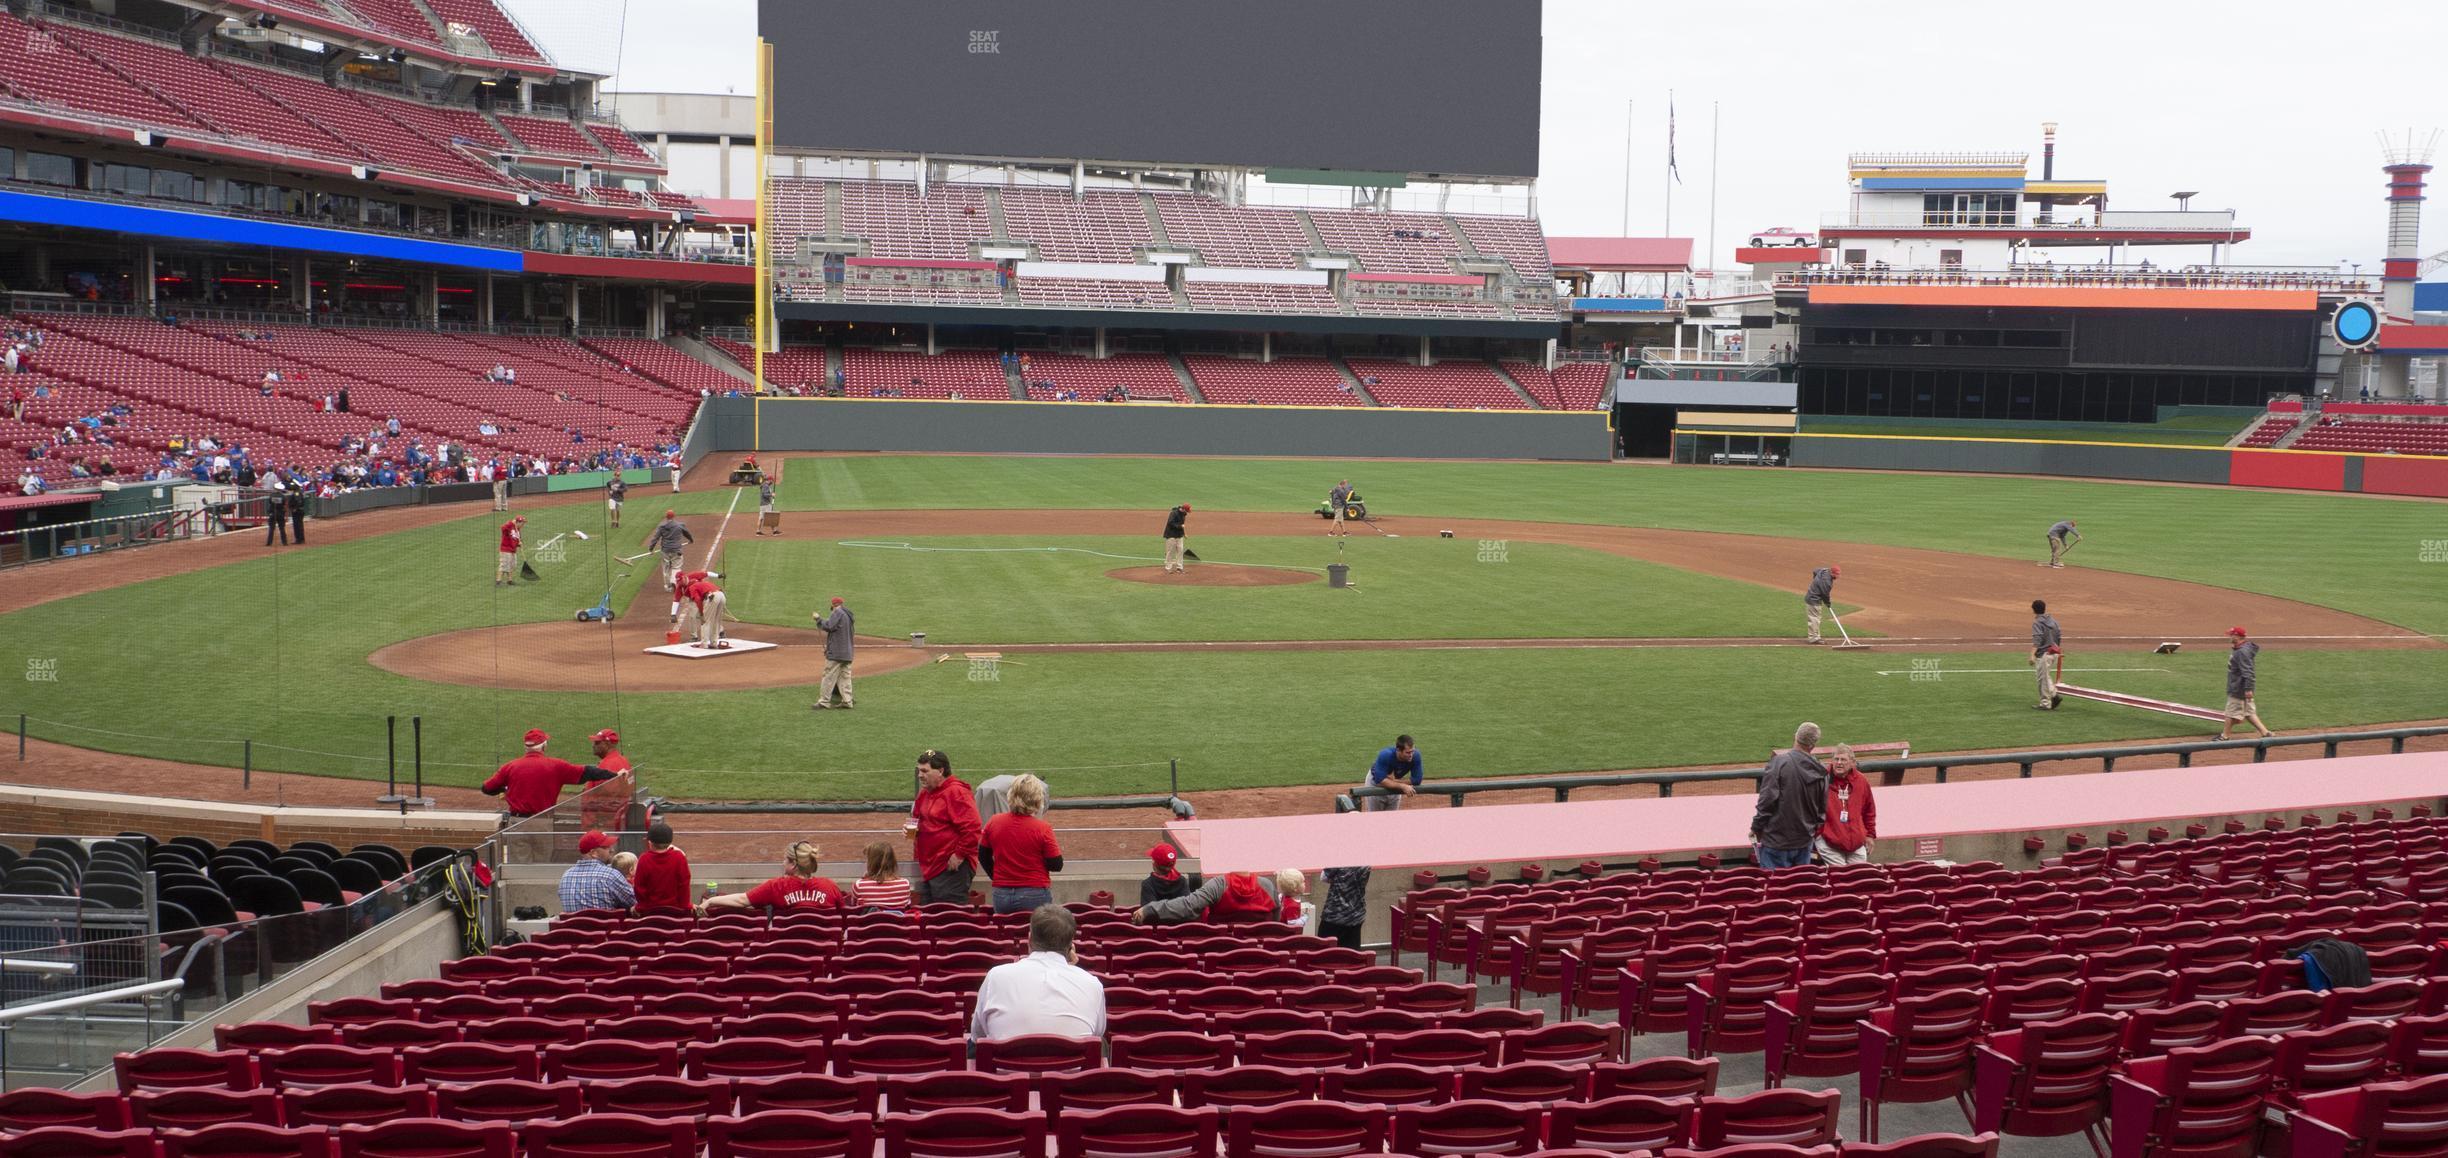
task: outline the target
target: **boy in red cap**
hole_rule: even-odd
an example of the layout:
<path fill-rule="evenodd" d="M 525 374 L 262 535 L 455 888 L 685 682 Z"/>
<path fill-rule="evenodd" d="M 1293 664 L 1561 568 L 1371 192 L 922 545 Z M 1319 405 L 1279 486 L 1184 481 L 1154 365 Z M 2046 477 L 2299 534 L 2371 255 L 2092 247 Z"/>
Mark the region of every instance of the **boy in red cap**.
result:
<path fill-rule="evenodd" d="M 2249 641 L 2246 629 L 2240 625 L 2229 629 L 2231 652 L 2227 670 L 2227 696 L 2220 740 L 2228 739 L 2235 722 L 2249 720 L 2261 738 L 2274 734 L 2260 719 L 2254 699 L 2256 686 L 2256 667 L 2259 645 Z"/>
<path fill-rule="evenodd" d="M 638 855 L 638 863 L 633 878 L 635 901 L 639 910 L 654 909 L 691 910 L 693 903 L 689 895 L 692 881 L 688 858 L 684 852 L 676 848 L 673 830 L 666 822 L 656 821 L 647 830 L 648 849 Z"/>
<path fill-rule="evenodd" d="M 539 729 L 531 729 L 523 736 L 524 755 L 503 764 L 479 789 L 487 795 L 501 795 L 511 817 L 528 817 L 551 810 L 558 802 L 563 786 L 610 780 L 617 773 L 597 765 L 580 766 L 543 754 L 550 735 Z"/>
<path fill-rule="evenodd" d="M 1164 546 L 1163 570 L 1167 573 L 1185 573 L 1184 556 L 1186 549 L 1186 520 L 1191 511 L 1191 505 L 1184 503 L 1170 509 L 1163 532 Z"/>
<path fill-rule="evenodd" d="M 525 520 L 524 516 L 518 516 L 501 525 L 498 555 L 496 586 L 511 585 L 515 584 L 515 573 Z"/>
<path fill-rule="evenodd" d="M 577 860 L 559 881 L 558 894 L 563 914 L 591 910 L 627 910 L 635 904 L 635 895 L 630 882 L 611 865 L 615 841 L 601 831 L 589 831 L 579 838 Z"/>
<path fill-rule="evenodd" d="M 1169 843 L 1151 848 L 1148 854 L 1153 866 L 1150 875 L 1141 882 L 1139 905 L 1144 906 L 1159 901 L 1185 896 L 1200 887 L 1203 882 L 1197 873 L 1182 873 L 1177 867 L 1179 851 Z"/>

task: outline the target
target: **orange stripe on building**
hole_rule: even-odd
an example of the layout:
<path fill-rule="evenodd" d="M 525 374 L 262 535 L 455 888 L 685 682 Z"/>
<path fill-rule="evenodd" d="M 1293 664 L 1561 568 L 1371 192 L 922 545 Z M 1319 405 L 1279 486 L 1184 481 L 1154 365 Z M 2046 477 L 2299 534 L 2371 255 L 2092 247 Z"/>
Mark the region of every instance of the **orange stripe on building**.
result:
<path fill-rule="evenodd" d="M 2317 291 L 2310 289 L 2201 289 L 2106 286 L 1891 285 L 1814 285 L 1809 288 L 1809 303 L 1816 305 L 1854 304 L 1871 305 L 2014 307 L 2090 309 L 2159 309 L 2275 311 L 2310 311 L 2317 308 Z"/>

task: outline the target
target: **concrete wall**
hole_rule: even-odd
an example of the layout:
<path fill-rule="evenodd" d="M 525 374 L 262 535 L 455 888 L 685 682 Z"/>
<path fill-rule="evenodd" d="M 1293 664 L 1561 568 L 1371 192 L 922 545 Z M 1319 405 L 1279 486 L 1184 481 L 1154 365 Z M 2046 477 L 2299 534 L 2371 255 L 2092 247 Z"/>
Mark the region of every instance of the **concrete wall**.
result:
<path fill-rule="evenodd" d="M 157 836 L 198 835 L 222 845 L 234 839 L 261 839 L 285 846 L 300 840 L 321 840 L 345 848 L 364 843 L 385 843 L 406 851 L 425 844 L 470 847 L 492 836 L 501 822 L 497 813 L 432 810 L 401 814 L 395 810 L 267 806 L 172 799 L 50 788 L 0 786 L 0 830 L 19 833 L 107 836 L 126 831 L 149 831 Z M 382 789 L 378 783 L 365 783 L 368 800 Z"/>
<path fill-rule="evenodd" d="M 1426 459 L 1475 458 L 1604 461 L 1611 455 L 1611 433 L 1603 414 L 1370 408 L 772 398 L 708 400 L 700 417 L 722 451 L 859 451 L 1325 457 L 1382 456 Z"/>
<path fill-rule="evenodd" d="M 1792 439 L 1795 466 L 2048 475 L 2216 484 L 2229 482 L 2228 452 L 2218 448 L 2186 450 L 2087 443 L 1803 434 Z"/>

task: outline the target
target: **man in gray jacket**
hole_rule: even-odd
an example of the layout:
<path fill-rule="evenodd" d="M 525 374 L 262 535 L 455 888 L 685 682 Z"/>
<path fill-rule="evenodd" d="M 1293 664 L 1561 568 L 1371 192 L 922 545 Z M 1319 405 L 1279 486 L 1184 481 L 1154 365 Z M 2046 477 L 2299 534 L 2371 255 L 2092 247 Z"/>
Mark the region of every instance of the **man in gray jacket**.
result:
<path fill-rule="evenodd" d="M 829 613 L 817 613 L 819 630 L 826 632 L 825 653 L 826 662 L 821 678 L 819 699 L 811 706 L 815 709 L 831 709 L 837 690 L 840 709 L 852 709 L 853 694 L 851 670 L 854 652 L 854 618 L 841 597 L 833 597 Z"/>
<path fill-rule="evenodd" d="M 682 569 L 687 546 L 693 543 L 693 537 L 684 524 L 678 519 L 674 510 L 667 509 L 663 518 L 651 531 L 646 541 L 647 546 L 660 553 L 661 582 L 667 591 L 674 590 L 676 577 Z"/>
<path fill-rule="evenodd" d="M 2259 645 L 2248 640 L 2245 628 L 2238 626 L 2230 629 L 2231 654 L 2227 669 L 2227 698 L 2220 740 L 2229 739 L 2233 724 L 2246 719 L 2254 726 L 2259 736 L 2267 737 L 2273 734 L 2259 718 L 2254 700 L 2256 685 L 2256 668 Z"/>
<path fill-rule="evenodd" d="M 2057 656 L 2061 653 L 2061 632 L 2058 623 L 2047 612 L 2045 601 L 2036 599 L 2030 604 L 2034 617 L 2031 628 L 2032 650 L 2031 660 L 2036 674 L 2039 698 L 2035 708 L 2039 710 L 2053 710 L 2061 703 L 2062 697 L 2056 693 L 2055 680 Z"/>
<path fill-rule="evenodd" d="M 1756 861 L 1762 868 L 1771 870 L 1804 866 L 1812 862 L 1812 842 L 1824 822 L 1829 781 L 1828 772 L 1811 753 L 1820 740 L 1820 727 L 1807 721 L 1797 728 L 1792 749 L 1775 754 L 1759 779 L 1755 815 L 1749 832 Z"/>
<path fill-rule="evenodd" d="M 1807 629 L 1806 643 L 1817 644 L 1822 642 L 1820 626 L 1823 615 L 1832 603 L 1832 585 L 1841 575 L 1841 568 L 1832 564 L 1814 571 L 1804 596 L 1806 607 Z"/>

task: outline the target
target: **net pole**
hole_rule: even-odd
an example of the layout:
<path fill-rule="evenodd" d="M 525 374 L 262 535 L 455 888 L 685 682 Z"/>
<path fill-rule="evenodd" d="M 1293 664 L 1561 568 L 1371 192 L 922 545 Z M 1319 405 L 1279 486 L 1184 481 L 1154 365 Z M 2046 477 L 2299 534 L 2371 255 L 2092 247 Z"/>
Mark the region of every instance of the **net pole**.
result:
<path fill-rule="evenodd" d="M 755 285 L 752 394 L 761 394 L 765 387 L 765 353 L 776 345 L 771 250 L 770 162 L 773 125 L 773 45 L 760 37 L 757 49 L 756 136 L 754 151 L 755 179 L 755 237 L 754 241 Z"/>

